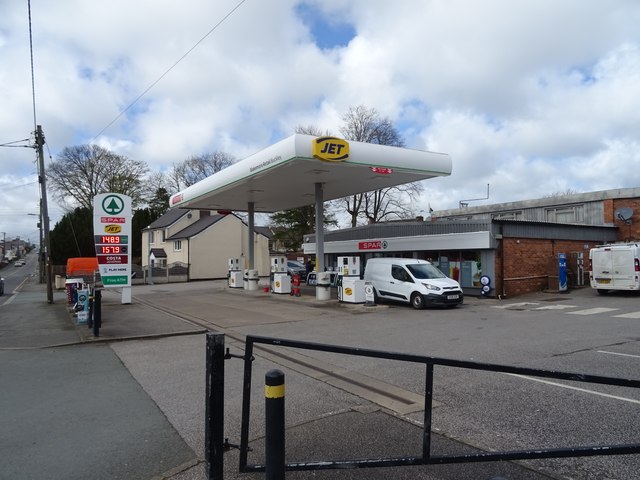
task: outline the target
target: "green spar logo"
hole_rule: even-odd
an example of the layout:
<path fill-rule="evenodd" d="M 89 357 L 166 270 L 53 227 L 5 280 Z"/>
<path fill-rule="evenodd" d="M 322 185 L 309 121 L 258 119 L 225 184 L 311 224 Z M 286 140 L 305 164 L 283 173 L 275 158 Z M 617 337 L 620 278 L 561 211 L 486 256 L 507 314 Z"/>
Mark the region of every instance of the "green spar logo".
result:
<path fill-rule="evenodd" d="M 113 195 L 108 195 L 103 199 L 102 203 L 102 207 L 104 211 L 111 215 L 116 215 L 120 213 L 124 210 L 124 202 L 119 196 Z"/>

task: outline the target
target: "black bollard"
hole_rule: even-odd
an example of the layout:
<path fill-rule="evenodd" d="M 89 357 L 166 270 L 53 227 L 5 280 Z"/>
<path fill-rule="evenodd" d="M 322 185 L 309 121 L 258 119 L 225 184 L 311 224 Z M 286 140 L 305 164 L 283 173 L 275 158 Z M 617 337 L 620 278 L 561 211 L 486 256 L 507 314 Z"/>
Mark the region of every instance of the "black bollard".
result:
<path fill-rule="evenodd" d="M 266 476 L 266 480 L 284 480 L 285 461 L 285 392 L 284 373 L 276 368 L 266 373 L 265 378 L 265 416 L 266 422 L 265 453 L 266 461 L 265 466 Z"/>
<path fill-rule="evenodd" d="M 101 327 L 101 289 L 94 289 L 93 313 L 93 333 L 95 337 L 99 337 L 99 331 Z"/>

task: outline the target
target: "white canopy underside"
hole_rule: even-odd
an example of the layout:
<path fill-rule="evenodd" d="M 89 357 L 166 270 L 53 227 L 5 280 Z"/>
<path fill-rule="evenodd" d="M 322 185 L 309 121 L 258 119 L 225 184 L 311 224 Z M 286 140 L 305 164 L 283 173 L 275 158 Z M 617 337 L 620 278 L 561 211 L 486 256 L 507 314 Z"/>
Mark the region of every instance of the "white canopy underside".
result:
<path fill-rule="evenodd" d="M 251 201 L 254 205 L 255 212 L 274 212 L 314 204 L 316 183 L 323 184 L 323 200 L 330 200 L 355 194 L 418 181 L 435 177 L 451 175 L 451 158 L 446 154 L 356 142 L 349 142 L 350 152 L 349 158 L 342 162 L 331 162 L 319 160 L 312 156 L 312 141 L 318 137 L 296 134 L 281 141 L 193 185 L 171 197 L 169 206 L 182 208 L 245 211 Z"/>

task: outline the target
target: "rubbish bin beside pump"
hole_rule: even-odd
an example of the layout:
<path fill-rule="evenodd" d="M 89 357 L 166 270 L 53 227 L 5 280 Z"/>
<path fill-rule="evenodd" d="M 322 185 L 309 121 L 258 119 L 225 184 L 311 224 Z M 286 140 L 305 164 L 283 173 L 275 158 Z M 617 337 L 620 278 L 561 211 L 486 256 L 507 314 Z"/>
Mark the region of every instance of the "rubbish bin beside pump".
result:
<path fill-rule="evenodd" d="M 331 277 L 329 272 L 317 272 L 316 295 L 316 300 L 330 300 L 331 296 Z"/>
<path fill-rule="evenodd" d="M 248 270 L 247 279 L 248 281 L 244 284 L 247 285 L 247 289 L 251 291 L 258 290 L 259 277 L 258 270 L 253 269 L 249 269 L 251 270 Z"/>

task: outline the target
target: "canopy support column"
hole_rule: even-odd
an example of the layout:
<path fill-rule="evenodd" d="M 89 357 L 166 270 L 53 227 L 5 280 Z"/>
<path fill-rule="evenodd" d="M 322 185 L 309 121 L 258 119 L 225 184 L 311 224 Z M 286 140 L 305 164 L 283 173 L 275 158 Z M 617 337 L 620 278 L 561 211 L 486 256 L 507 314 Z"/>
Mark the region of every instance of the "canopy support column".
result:
<path fill-rule="evenodd" d="M 255 265 L 254 250 L 254 202 L 248 202 L 248 250 L 247 248 L 249 262 L 248 269 L 253 270 Z"/>
<path fill-rule="evenodd" d="M 315 228 L 316 250 L 316 269 L 318 273 L 323 272 L 325 268 L 324 261 L 324 233 L 323 226 L 324 222 L 323 195 L 323 187 L 321 183 L 315 183 Z"/>
<path fill-rule="evenodd" d="M 320 183 L 315 183 L 315 225 L 316 247 L 316 269 L 317 267 L 316 277 L 317 281 L 316 286 L 316 300 L 330 300 L 331 296 L 330 274 L 325 272 L 324 239 L 324 219 L 323 196 L 323 185 Z"/>

